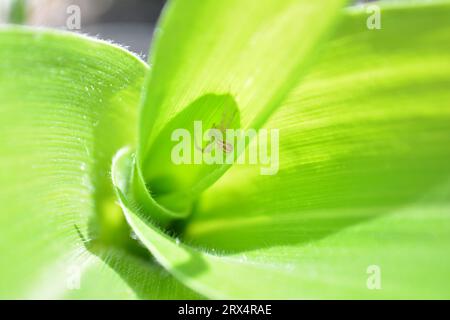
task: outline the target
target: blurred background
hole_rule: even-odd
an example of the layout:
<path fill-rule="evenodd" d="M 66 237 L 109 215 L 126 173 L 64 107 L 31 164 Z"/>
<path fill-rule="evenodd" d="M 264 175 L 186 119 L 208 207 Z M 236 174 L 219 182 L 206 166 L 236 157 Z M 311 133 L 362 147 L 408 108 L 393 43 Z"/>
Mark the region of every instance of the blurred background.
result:
<path fill-rule="evenodd" d="M 156 22 L 164 5 L 165 0 L 0 0 L 0 24 L 9 23 L 17 23 L 35 26 L 49 27 L 78 32 L 95 36 L 101 39 L 111 40 L 127 47 L 132 51 L 146 57 Z"/>

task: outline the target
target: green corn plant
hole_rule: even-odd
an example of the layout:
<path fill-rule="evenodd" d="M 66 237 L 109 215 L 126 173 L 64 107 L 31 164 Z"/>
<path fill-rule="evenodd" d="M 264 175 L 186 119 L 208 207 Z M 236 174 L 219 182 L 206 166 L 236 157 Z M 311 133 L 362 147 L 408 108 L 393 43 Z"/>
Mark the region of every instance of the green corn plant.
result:
<path fill-rule="evenodd" d="M 381 11 L 381 28 L 368 28 L 367 5 L 346 6 L 345 1 L 271 0 L 173 0 L 166 6 L 157 28 L 148 64 L 119 46 L 87 37 L 60 31 L 3 25 L 0 32 L 0 298 L 99 299 L 313 299 L 450 298 L 450 40 L 450 1 L 376 2 Z M 191 127 L 196 120 L 221 129 L 279 129 L 279 168 L 275 175 L 262 175 L 258 164 L 174 164 L 171 158 L 173 129 Z"/>

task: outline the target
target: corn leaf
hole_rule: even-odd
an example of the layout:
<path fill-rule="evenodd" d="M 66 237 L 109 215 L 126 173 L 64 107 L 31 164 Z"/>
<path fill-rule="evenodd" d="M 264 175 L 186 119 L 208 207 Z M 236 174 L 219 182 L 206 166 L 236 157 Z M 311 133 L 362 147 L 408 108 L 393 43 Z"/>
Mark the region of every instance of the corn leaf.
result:
<path fill-rule="evenodd" d="M 352 8 L 345 11 L 343 22 L 324 49 L 324 54 L 310 74 L 291 94 L 266 125 L 270 128 L 280 128 L 280 172 L 275 176 L 261 176 L 255 167 L 235 166 L 201 196 L 193 215 L 187 223 L 181 243 L 160 231 L 146 212 L 129 201 L 130 172 L 135 165 L 130 154 L 125 151 L 118 155 L 113 168 L 114 181 L 128 221 L 142 241 L 162 265 L 188 286 L 212 298 L 448 298 L 450 260 L 447 254 L 450 247 L 450 167 L 448 163 L 450 156 L 450 91 L 450 46 L 449 4 L 420 4 L 382 5 L 382 30 L 369 30 L 366 26 L 367 14 L 365 9 Z M 371 273 L 374 269 L 381 272 L 379 288 L 371 288 Z"/>
<path fill-rule="evenodd" d="M 9 27 L 0 29 L 0 201 L 1 205 L 0 224 L 0 249 L 1 255 L 0 298 L 139 298 L 176 297 L 180 292 L 185 296 L 190 293 L 177 283 L 140 251 L 134 240 L 130 239 L 130 231 L 115 200 L 109 173 L 112 156 L 122 145 L 135 145 L 136 113 L 140 92 L 147 66 L 139 59 L 123 49 L 107 43 L 70 34 L 53 31 Z"/>
<path fill-rule="evenodd" d="M 170 3 L 159 26 L 150 60 L 151 70 L 146 86 L 143 105 L 140 114 L 139 142 L 137 155 L 136 192 L 139 202 L 160 220 L 185 217 L 190 211 L 193 200 L 205 189 L 220 177 L 229 165 L 174 165 L 171 159 L 170 133 L 176 128 L 191 129 L 193 121 L 200 119 L 205 127 L 220 124 L 227 128 L 259 128 L 306 70 L 309 55 L 339 12 L 343 0 L 304 1 L 294 0 L 277 1 L 267 0 L 230 0 L 222 1 L 210 0 L 194 2 L 175 0 Z"/>

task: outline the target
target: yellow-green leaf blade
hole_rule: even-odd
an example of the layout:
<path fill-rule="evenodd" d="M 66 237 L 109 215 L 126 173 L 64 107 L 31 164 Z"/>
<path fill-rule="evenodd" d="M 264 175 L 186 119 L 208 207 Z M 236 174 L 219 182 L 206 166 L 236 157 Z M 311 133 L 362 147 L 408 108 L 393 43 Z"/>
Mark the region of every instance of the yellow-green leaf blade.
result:
<path fill-rule="evenodd" d="M 113 254 L 113 250 L 100 249 L 95 243 L 101 242 L 113 247 L 130 235 L 119 208 L 115 204 L 109 173 L 112 156 L 122 145 L 135 144 L 136 124 L 136 112 L 142 84 L 147 68 L 144 62 L 122 48 L 97 40 L 56 31 L 6 27 L 0 29 L 0 179 L 0 250 L 1 254 L 0 297 L 7 298 L 144 298 L 167 297 L 172 293 L 159 289 L 168 285 L 175 290 L 177 286 L 170 277 L 162 276 L 160 268 L 128 253 Z M 145 281 L 138 279 L 138 275 L 145 276 Z"/>
<path fill-rule="evenodd" d="M 161 134 L 177 116 L 182 116 L 176 125 L 180 128 L 190 128 L 195 120 L 204 121 L 206 127 L 209 117 L 218 118 L 216 122 L 225 123 L 224 114 L 230 115 L 238 128 L 260 127 L 304 72 L 311 58 L 310 54 L 333 21 L 345 1 L 337 0 L 314 1 L 292 0 L 283 1 L 265 0 L 237 0 L 189 2 L 176 0 L 169 3 L 157 33 L 151 59 L 152 70 L 148 79 L 145 97 L 141 112 L 138 154 L 138 185 L 147 185 L 155 198 L 159 201 L 161 196 L 172 195 L 176 200 L 169 199 L 162 205 L 169 206 L 186 200 L 188 207 L 192 199 L 216 180 L 228 166 L 205 166 L 194 172 L 193 167 L 173 166 L 171 158 L 170 148 L 161 148 L 162 144 L 169 144 L 167 135 Z M 143 196 L 140 202 L 149 204 L 148 208 L 155 211 L 152 201 Z M 167 185 L 162 195 L 160 185 Z M 228 105 L 228 110 L 223 111 L 223 105 Z"/>
<path fill-rule="evenodd" d="M 271 177 L 260 176 L 258 167 L 234 167 L 200 198 L 198 209 L 186 225 L 185 242 L 192 246 L 180 245 L 161 233 L 132 208 L 125 210 L 130 223 L 150 250 L 165 267 L 186 284 L 210 297 L 267 298 L 448 298 L 450 260 L 447 254 L 450 247 L 449 174 L 450 143 L 449 42 L 449 4 L 421 4 L 383 7 L 382 15 L 382 30 L 366 30 L 366 11 L 352 10 L 346 13 L 343 24 L 309 77 L 298 88 L 268 123 L 269 128 L 280 128 L 280 173 Z M 381 290 L 371 288 L 368 283 L 373 266 L 381 270 Z M 229 275 L 227 282 L 223 283 L 223 275 Z"/>

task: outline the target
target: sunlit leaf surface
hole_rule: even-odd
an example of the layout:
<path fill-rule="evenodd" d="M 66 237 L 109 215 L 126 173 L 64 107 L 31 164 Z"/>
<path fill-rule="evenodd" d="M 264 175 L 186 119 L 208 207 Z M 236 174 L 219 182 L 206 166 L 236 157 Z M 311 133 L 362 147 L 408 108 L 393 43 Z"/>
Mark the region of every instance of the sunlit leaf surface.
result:
<path fill-rule="evenodd" d="M 185 292 L 166 274 L 152 264 L 130 237 L 130 233 L 112 192 L 109 172 L 112 156 L 121 146 L 135 143 L 136 111 L 141 87 L 147 67 L 142 61 L 119 47 L 79 36 L 51 31 L 34 31 L 20 28 L 5 28 L 0 30 L 0 200 L 0 250 L 1 254 L 0 297 L 47 298 L 77 297 L 84 298 L 143 298 L 174 297 L 180 292 Z"/>
<path fill-rule="evenodd" d="M 366 11 L 348 10 L 335 36 L 324 49 L 324 55 L 315 65 L 312 72 L 292 94 L 266 125 L 270 128 L 281 128 L 280 149 L 280 172 L 275 176 L 261 176 L 258 167 L 234 167 L 201 197 L 196 210 L 186 225 L 183 242 L 190 245 L 180 244 L 158 231 L 143 213 L 122 199 L 128 221 L 144 243 L 162 264 L 188 286 L 208 296 L 218 298 L 448 298 L 450 260 L 446 253 L 450 247 L 450 187 L 449 183 L 450 133 L 450 91 L 449 5 L 388 7 L 383 12 L 383 30 L 366 30 Z M 369 276 L 374 267 L 382 272 L 381 290 L 370 290 Z"/>
<path fill-rule="evenodd" d="M 189 213 L 190 206 L 198 194 L 218 179 L 227 167 L 226 165 L 192 166 L 174 166 L 171 160 L 170 135 L 163 133 L 172 127 L 191 129 L 194 120 L 203 121 L 204 127 L 221 126 L 225 128 L 259 128 L 306 70 L 313 50 L 335 19 L 344 0 L 324 0 L 320 1 L 294 0 L 275 1 L 271 0 L 230 0 L 222 1 L 210 0 L 193 2 L 174 0 L 167 8 L 157 33 L 150 61 L 152 67 L 147 84 L 140 119 L 138 154 L 138 176 L 136 184 L 149 188 L 158 204 L 183 216 Z M 139 189 L 141 205 L 146 205 L 155 217 L 158 206 Z M 164 212 L 157 218 L 162 220 L 161 215 L 168 215 Z"/>
<path fill-rule="evenodd" d="M 446 1 L 382 2 L 381 29 L 368 29 L 366 5 L 340 9 L 343 1 L 208 0 L 196 2 L 173 0 L 163 14 L 152 50 L 149 69 L 145 63 L 119 46 L 63 32 L 12 27 L 0 28 L 0 298 L 116 298 L 120 299 L 225 298 L 449 298 L 450 276 L 450 105 L 450 4 Z M 259 165 L 174 165 L 171 158 L 171 133 L 177 128 L 190 128 L 194 120 L 202 120 L 206 127 L 280 129 L 279 164 L 276 176 L 263 176 Z"/>

